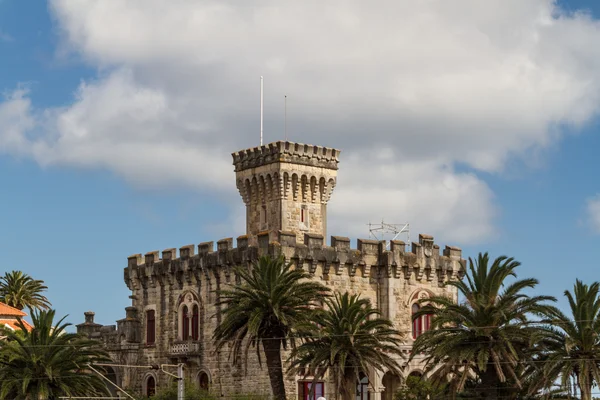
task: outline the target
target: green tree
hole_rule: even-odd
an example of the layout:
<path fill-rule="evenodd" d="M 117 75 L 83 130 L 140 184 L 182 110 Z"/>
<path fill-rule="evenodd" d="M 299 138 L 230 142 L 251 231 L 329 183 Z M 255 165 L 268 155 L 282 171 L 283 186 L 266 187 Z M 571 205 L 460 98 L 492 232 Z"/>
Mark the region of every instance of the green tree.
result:
<path fill-rule="evenodd" d="M 0 342 L 0 399 L 55 399 L 61 396 L 95 396 L 108 394 L 105 384 L 100 377 L 85 368 L 90 363 L 111 361 L 96 341 L 90 340 L 64 330 L 71 324 L 63 323 L 64 317 L 54 325 L 55 310 L 33 311 L 31 316 L 34 327 L 29 332 L 20 318 L 17 323 L 21 330 L 20 333 L 9 331 L 6 339 Z"/>
<path fill-rule="evenodd" d="M 431 370 L 435 369 L 432 378 L 442 381 L 451 375 L 453 390 L 460 392 L 470 376 L 476 376 L 478 384 L 476 390 L 480 398 L 498 398 L 498 387 L 506 391 L 505 383 L 512 380 L 517 388 L 523 387 L 517 372 L 519 363 L 529 359 L 529 347 L 544 337 L 544 331 L 530 320 L 530 316 L 546 316 L 557 310 L 546 302 L 556 300 L 550 296 L 528 296 L 523 290 L 534 288 L 539 282 L 533 278 L 517 280 L 509 284 L 505 281 L 510 277 L 517 278 L 515 270 L 521 263 L 501 255 L 491 263 L 487 253 L 480 253 L 476 262 L 469 258 L 469 266 L 465 279 L 447 282 L 446 285 L 455 287 L 464 301 L 457 304 L 452 299 L 442 296 L 436 296 L 427 300 L 429 304 L 425 305 L 413 316 L 432 315 L 431 329 L 417 338 L 414 344 L 411 359 L 424 353 L 424 360 Z"/>
<path fill-rule="evenodd" d="M 10 272 L 6 272 L 4 276 L 0 277 L 0 301 L 8 305 L 21 310 L 28 308 L 49 309 L 51 304 L 47 298 L 42 294 L 47 288 L 42 280 L 36 280 L 21 271 L 14 271 Z"/>
<path fill-rule="evenodd" d="M 564 293 L 568 300 L 571 315 L 567 315 L 557 309 L 547 329 L 547 357 L 544 363 L 544 371 L 548 380 L 553 381 L 560 379 L 561 386 L 566 390 L 571 389 L 571 379 L 575 382 L 580 392 L 582 400 L 592 400 L 592 385 L 600 383 L 600 296 L 600 283 L 595 282 L 588 286 L 577 279 L 571 294 L 567 289 Z"/>
<path fill-rule="evenodd" d="M 281 356 L 281 350 L 295 345 L 293 335 L 296 327 L 307 323 L 313 316 L 314 310 L 327 295 L 329 289 L 319 283 L 312 281 L 309 273 L 301 269 L 292 269 L 291 264 L 286 264 L 283 257 L 275 258 L 264 256 L 249 270 L 238 268 L 237 274 L 241 280 L 240 285 L 231 285 L 230 289 L 217 291 L 219 298 L 216 305 L 223 306 L 222 319 L 213 335 L 217 351 L 229 343 L 230 355 L 233 363 L 237 363 L 239 357 L 242 353 L 247 367 L 248 354 L 251 347 L 255 347 L 259 363 L 263 364 L 259 345 L 263 347 L 274 400 L 285 400 L 286 396 L 283 378 L 283 370 Z"/>
<path fill-rule="evenodd" d="M 405 382 L 405 385 L 394 394 L 394 400 L 422 400 L 426 399 L 435 400 L 440 398 L 444 398 L 444 394 L 445 386 L 435 384 L 424 378 L 416 376 L 408 376 Z"/>
<path fill-rule="evenodd" d="M 296 374 L 313 375 L 315 380 L 322 378 L 326 372 L 330 372 L 343 399 L 352 399 L 355 395 L 356 382 L 360 379 L 360 375 L 373 369 L 384 370 L 400 375 L 401 369 L 398 360 L 403 358 L 400 346 L 403 342 L 401 333 L 395 329 L 391 321 L 380 317 L 379 311 L 372 307 L 369 299 L 361 298 L 357 295 L 335 293 L 335 297 L 326 299 L 324 312 L 318 313 L 305 332 L 311 332 L 313 336 L 307 336 L 305 342 L 291 351 L 289 373 Z"/>

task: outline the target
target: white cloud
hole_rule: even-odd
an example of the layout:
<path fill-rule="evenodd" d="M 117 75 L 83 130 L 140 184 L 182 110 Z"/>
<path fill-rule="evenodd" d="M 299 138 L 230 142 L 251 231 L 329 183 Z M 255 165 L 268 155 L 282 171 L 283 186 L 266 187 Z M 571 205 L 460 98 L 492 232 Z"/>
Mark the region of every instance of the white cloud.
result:
<path fill-rule="evenodd" d="M 4 96 L 4 100 L 0 102 L 0 152 L 6 152 L 20 155 L 29 152 L 31 144 L 25 134 L 35 127 L 35 122 L 32 113 L 31 101 L 27 96 L 28 91 L 24 88 L 20 88 Z"/>
<path fill-rule="evenodd" d="M 595 196 L 587 199 L 586 205 L 586 209 L 589 226 L 593 229 L 594 232 L 600 234 L 600 193 Z"/>
<path fill-rule="evenodd" d="M 584 14 L 565 15 L 551 0 L 443 1 L 380 1 L 376 7 L 359 0 L 306 1 L 258 0 L 237 1 L 133 0 L 90 2 L 52 0 L 51 9 L 61 30 L 63 51 L 74 51 L 101 71 L 96 81 L 83 83 L 72 106 L 45 112 L 42 124 L 47 134 L 26 139 L 39 163 L 108 168 L 139 185 L 158 186 L 172 184 L 215 189 L 235 195 L 230 152 L 257 144 L 258 128 L 258 76 L 265 75 L 265 140 L 283 139 L 283 96 L 288 95 L 288 133 L 291 140 L 342 148 L 339 181 L 331 205 L 330 233 L 356 232 L 371 219 L 410 221 L 416 228 L 448 240 L 467 242 L 489 238 L 493 233 L 494 202 L 489 187 L 475 175 L 457 171 L 457 164 L 467 165 L 476 171 L 501 172 L 509 156 L 519 156 L 554 143 L 561 134 L 557 127 L 564 124 L 582 125 L 597 113 L 600 103 L 600 49 L 595 45 L 600 39 L 599 23 Z"/>

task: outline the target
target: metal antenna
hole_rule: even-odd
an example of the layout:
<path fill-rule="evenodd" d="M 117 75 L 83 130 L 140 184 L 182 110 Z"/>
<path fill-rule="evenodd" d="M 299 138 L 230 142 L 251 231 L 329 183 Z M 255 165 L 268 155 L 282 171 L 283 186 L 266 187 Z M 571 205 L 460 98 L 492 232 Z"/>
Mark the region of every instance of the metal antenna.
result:
<path fill-rule="evenodd" d="M 260 79 L 260 144 L 262 147 L 263 143 L 263 76 L 261 76 Z"/>
<path fill-rule="evenodd" d="M 287 131 L 287 95 L 285 95 L 284 100 L 284 124 L 285 138 L 286 142 L 288 140 Z"/>

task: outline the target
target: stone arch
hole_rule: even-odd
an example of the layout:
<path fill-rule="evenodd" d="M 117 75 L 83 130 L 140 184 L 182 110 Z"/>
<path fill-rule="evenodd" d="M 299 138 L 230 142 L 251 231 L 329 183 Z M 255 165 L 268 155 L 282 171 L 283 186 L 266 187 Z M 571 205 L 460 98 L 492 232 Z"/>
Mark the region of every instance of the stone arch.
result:
<path fill-rule="evenodd" d="M 314 203 L 317 199 L 318 191 L 318 186 L 317 179 L 315 176 L 311 176 L 310 179 L 310 202 Z"/>
<path fill-rule="evenodd" d="M 143 382 L 143 386 L 142 390 L 145 397 L 150 397 L 156 394 L 157 389 L 158 385 L 158 379 L 157 375 L 153 372 L 150 372 L 146 373 L 142 381 Z"/>
<path fill-rule="evenodd" d="M 113 367 L 107 366 L 105 368 L 104 366 L 105 372 L 105 377 L 110 380 L 113 384 L 118 385 L 119 385 L 120 378 L 117 374 L 117 372 Z M 109 392 L 112 397 L 116 397 L 118 396 L 118 392 L 115 386 L 107 382 L 106 386 Z"/>
<path fill-rule="evenodd" d="M 424 288 L 417 288 L 408 296 L 408 300 L 405 304 L 405 305 L 408 309 L 413 303 L 417 302 L 422 299 L 434 297 L 434 293 L 428 289 Z"/>
<path fill-rule="evenodd" d="M 251 201 L 254 205 L 258 203 L 259 195 L 259 185 L 256 177 L 254 176 L 253 175 L 251 182 Z"/>
<path fill-rule="evenodd" d="M 266 200 L 267 196 L 266 183 L 265 177 L 264 175 L 260 175 L 258 179 L 259 186 L 258 197 L 258 202 L 262 204 Z"/>
<path fill-rule="evenodd" d="M 201 368 L 196 375 L 195 381 L 198 388 L 204 390 L 208 391 L 209 390 L 212 383 L 212 378 L 209 370 L 205 368 Z"/>
<path fill-rule="evenodd" d="M 287 199 L 289 194 L 288 194 L 290 187 L 290 176 L 288 172 L 284 172 L 282 177 L 281 178 L 281 183 L 283 186 L 281 189 L 284 198 Z"/>
<path fill-rule="evenodd" d="M 178 340 L 201 340 L 201 333 L 204 320 L 204 309 L 202 301 L 194 291 L 190 290 L 186 290 L 177 298 L 177 309 L 176 316 L 177 336 Z"/>
<path fill-rule="evenodd" d="M 424 372 L 420 369 L 417 368 L 412 370 L 408 373 L 407 378 L 410 377 L 416 377 L 421 378 L 425 377 L 425 376 Z"/>
<path fill-rule="evenodd" d="M 303 174 L 300 179 L 301 183 L 300 182 L 301 190 L 301 200 L 303 203 L 309 201 L 309 178 L 307 175 Z"/>
<path fill-rule="evenodd" d="M 327 202 L 326 195 L 326 180 L 324 177 L 320 177 L 319 182 L 319 189 L 318 187 L 319 193 L 319 200 L 321 203 L 325 203 Z"/>
<path fill-rule="evenodd" d="M 423 305 L 422 300 L 427 299 L 433 296 L 433 293 L 429 290 L 423 288 L 419 288 L 411 293 L 407 304 L 408 312 L 410 316 L 411 330 L 411 337 L 413 340 L 431 328 L 431 314 L 418 316 L 416 320 L 412 317 L 416 312 L 420 310 Z M 423 303 L 427 305 L 427 302 Z"/>
<path fill-rule="evenodd" d="M 280 175 L 278 172 L 274 172 L 271 176 L 273 188 L 273 194 L 272 200 L 276 200 L 281 198 L 282 192 L 282 185 L 283 183 Z"/>
<path fill-rule="evenodd" d="M 399 375 L 395 374 L 389 371 L 383 375 L 382 380 L 383 390 L 381 398 L 383 400 L 394 400 L 394 393 L 401 387 L 402 383 L 402 379 Z"/>
<path fill-rule="evenodd" d="M 265 179 L 266 183 L 266 193 L 265 198 L 267 201 L 271 201 L 275 199 L 274 191 L 273 178 L 271 174 L 267 174 Z"/>
<path fill-rule="evenodd" d="M 291 177 L 292 193 L 292 199 L 297 202 L 299 195 L 298 197 L 299 191 L 299 179 L 297 174 L 293 173 Z"/>
<path fill-rule="evenodd" d="M 243 200 L 244 200 L 246 204 L 250 204 L 252 201 L 252 194 L 251 181 L 248 179 L 246 179 L 244 183 L 245 191 L 244 189 L 245 197 Z"/>

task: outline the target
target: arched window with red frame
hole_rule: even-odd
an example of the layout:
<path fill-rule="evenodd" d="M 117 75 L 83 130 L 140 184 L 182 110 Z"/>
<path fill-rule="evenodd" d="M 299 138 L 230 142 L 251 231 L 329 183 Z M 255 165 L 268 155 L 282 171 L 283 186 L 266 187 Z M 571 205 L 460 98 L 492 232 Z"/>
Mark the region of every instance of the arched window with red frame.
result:
<path fill-rule="evenodd" d="M 431 329 L 431 323 L 432 315 L 430 314 L 426 314 L 424 317 L 424 325 L 423 332 L 425 332 Z"/>
<path fill-rule="evenodd" d="M 412 316 L 412 335 L 413 339 L 417 338 L 422 334 L 423 330 L 423 316 L 420 316 L 414 319 L 414 315 L 420 310 L 420 306 L 417 304 L 413 304 L 411 318 Z"/>
<path fill-rule="evenodd" d="M 199 310 L 198 305 L 194 304 L 193 306 L 192 317 L 192 339 L 194 340 L 198 340 L 199 336 Z"/>
<path fill-rule="evenodd" d="M 187 340 L 189 337 L 189 316 L 188 307 L 184 306 L 182 310 L 182 340 Z"/>

